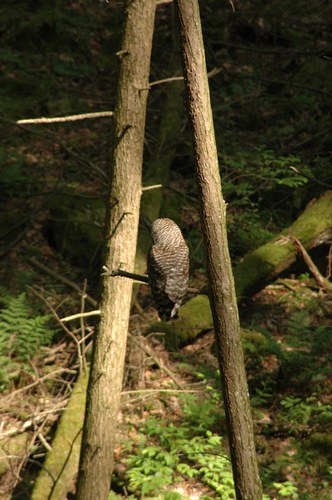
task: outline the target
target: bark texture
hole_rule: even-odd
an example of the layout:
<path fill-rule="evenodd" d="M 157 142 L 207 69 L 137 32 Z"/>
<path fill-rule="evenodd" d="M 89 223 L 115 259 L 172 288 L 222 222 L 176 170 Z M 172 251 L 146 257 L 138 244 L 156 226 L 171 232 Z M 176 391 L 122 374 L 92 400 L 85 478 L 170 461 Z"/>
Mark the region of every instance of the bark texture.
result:
<path fill-rule="evenodd" d="M 104 263 L 111 270 L 122 266 L 133 273 L 135 258 L 141 191 L 141 182 L 146 106 L 155 9 L 156 4 L 155 0 L 131 0 L 126 3 L 126 16 L 123 43 L 120 57 L 122 58 L 118 86 L 111 166 L 111 184 L 106 219 L 106 247 Z M 100 322 L 95 335 L 84 425 L 77 492 L 78 500 L 108 499 L 113 467 L 113 457 L 115 436 L 122 384 L 127 334 L 131 299 L 132 281 L 119 278 L 104 277 L 102 286 Z"/>
<path fill-rule="evenodd" d="M 240 330 L 235 288 L 228 248 L 226 228 L 226 207 L 222 196 L 218 162 L 205 61 L 204 48 L 201 27 L 198 0 L 176 0 L 180 27 L 181 44 L 183 53 L 185 78 L 187 87 L 189 113 L 193 130 L 196 166 L 201 202 L 201 219 L 206 251 L 211 305 L 217 342 L 229 436 L 236 494 L 238 499 L 246 499 L 259 500 L 262 496 L 261 485 L 256 456 L 253 428 L 241 341 Z"/>

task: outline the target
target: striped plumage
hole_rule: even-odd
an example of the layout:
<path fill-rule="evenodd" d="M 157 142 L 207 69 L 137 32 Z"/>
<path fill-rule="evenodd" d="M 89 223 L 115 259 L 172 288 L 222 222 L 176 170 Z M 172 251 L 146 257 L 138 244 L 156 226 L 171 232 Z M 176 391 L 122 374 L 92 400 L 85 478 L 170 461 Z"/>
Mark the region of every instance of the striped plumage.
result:
<path fill-rule="evenodd" d="M 152 224 L 151 230 L 152 244 L 148 256 L 147 262 L 149 279 L 154 300 L 159 315 L 161 319 L 167 321 L 172 318 L 176 318 L 181 303 L 187 292 L 189 276 L 189 250 L 182 235 L 181 231 L 175 222 L 168 218 L 156 219 Z"/>

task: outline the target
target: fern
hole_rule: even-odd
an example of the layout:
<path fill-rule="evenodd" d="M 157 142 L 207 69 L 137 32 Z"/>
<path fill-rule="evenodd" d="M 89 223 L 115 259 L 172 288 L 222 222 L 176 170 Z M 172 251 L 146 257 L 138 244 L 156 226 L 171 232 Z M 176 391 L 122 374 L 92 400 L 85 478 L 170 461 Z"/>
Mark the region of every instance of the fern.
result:
<path fill-rule="evenodd" d="M 16 297 L 10 296 L 2 287 L 0 290 L 0 303 L 4 306 L 0 313 L 0 391 L 5 389 L 9 385 L 10 381 L 18 377 L 21 370 L 29 371 L 28 360 L 37 354 L 41 346 L 50 343 L 55 332 L 46 326 L 50 319 L 50 315 L 38 315 L 34 316 L 33 310 L 27 299 L 26 294 L 22 293 Z"/>

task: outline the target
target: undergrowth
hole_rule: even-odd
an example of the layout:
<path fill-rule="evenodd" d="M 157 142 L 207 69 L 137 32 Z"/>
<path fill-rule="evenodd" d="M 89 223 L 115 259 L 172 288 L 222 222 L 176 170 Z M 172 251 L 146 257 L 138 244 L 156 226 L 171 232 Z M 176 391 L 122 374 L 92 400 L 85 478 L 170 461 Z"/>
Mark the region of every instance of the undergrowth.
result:
<path fill-rule="evenodd" d="M 24 292 L 15 297 L 11 295 L 4 289 L 0 289 L 0 304 L 2 308 L 0 311 L 0 391 L 3 391 L 9 387 L 10 383 L 18 379 L 22 372 L 31 370 L 31 366 L 29 362 L 38 352 L 41 346 L 46 345 L 50 343 L 55 333 L 53 329 L 49 328 L 50 315 L 41 315 L 36 312 Z"/>
<path fill-rule="evenodd" d="M 225 452 L 222 438 L 210 430 L 220 417 L 220 403 L 219 394 L 211 388 L 207 391 L 210 397 L 202 399 L 194 395 L 180 395 L 179 399 L 182 403 L 183 416 L 180 422 L 169 423 L 168 419 L 149 417 L 139 429 L 139 443 L 133 451 L 129 442 L 128 446 L 129 456 L 123 460 L 127 468 L 128 489 L 139 498 L 165 491 L 169 485 L 173 485 L 184 478 L 188 479 L 195 478 L 207 485 L 221 498 L 228 499 L 235 498 L 233 479 L 230 460 Z"/>

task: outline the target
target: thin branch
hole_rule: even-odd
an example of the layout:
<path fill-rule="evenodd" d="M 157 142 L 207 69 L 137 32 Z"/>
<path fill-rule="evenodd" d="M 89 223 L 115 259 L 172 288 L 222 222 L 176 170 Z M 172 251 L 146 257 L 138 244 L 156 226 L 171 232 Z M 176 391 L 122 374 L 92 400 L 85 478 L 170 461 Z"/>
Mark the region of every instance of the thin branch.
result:
<path fill-rule="evenodd" d="M 99 179 L 108 182 L 108 175 L 97 165 L 78 153 L 73 149 L 68 147 L 60 138 L 58 134 L 44 129 L 42 132 L 33 128 L 27 128 L 23 125 L 19 124 L 1 116 L 0 117 L 0 121 L 7 123 L 11 125 L 19 128 L 24 131 L 42 138 L 56 143 L 67 153 L 71 156 L 75 158 L 85 166 L 99 174 Z M 75 178 L 80 172 L 76 172 L 71 178 Z M 67 180 L 64 184 L 68 184 Z"/>
<path fill-rule="evenodd" d="M 45 265 L 38 261 L 33 258 L 26 258 L 27 262 L 33 266 L 37 268 L 46 274 L 50 275 L 51 276 L 57 280 L 67 285 L 78 292 L 81 296 L 82 295 L 82 291 L 80 287 L 75 283 L 67 278 L 57 273 Z M 90 303 L 93 307 L 97 307 L 97 301 L 88 295 L 86 297 L 86 301 Z"/>
<path fill-rule="evenodd" d="M 16 398 L 18 394 L 22 393 L 40 384 L 46 380 L 52 378 L 57 374 L 63 373 L 67 373 L 75 375 L 76 375 L 78 371 L 66 368 L 61 368 L 56 370 L 55 370 L 39 378 L 30 384 L 27 385 L 23 387 L 12 392 L 8 395 L 2 399 L 1 404 L 5 401 L 11 401 L 14 397 Z"/>
<path fill-rule="evenodd" d="M 33 416 L 24 422 L 17 428 L 11 428 L 7 430 L 0 433 L 0 441 L 7 438 L 26 432 L 30 428 L 40 422 L 42 422 L 47 414 L 62 411 L 67 404 L 67 400 L 64 400 L 54 408 L 50 411 L 46 412 L 42 412 L 41 414 Z"/>
<path fill-rule="evenodd" d="M 96 309 L 98 310 L 95 310 L 87 312 L 82 312 L 61 318 L 61 321 L 65 323 L 76 319 L 83 318 L 100 315 L 100 309 Z"/>
<path fill-rule="evenodd" d="M 180 81 L 184 79 L 184 77 L 182 76 L 173 76 L 175 77 L 171 77 L 159 80 L 153 82 L 149 82 L 148 87 L 141 89 L 143 90 L 147 90 L 156 85 L 173 82 L 174 81 Z M 214 68 L 207 74 L 208 78 L 212 78 L 222 71 L 222 68 Z"/>
<path fill-rule="evenodd" d="M 46 449 L 46 450 L 51 451 L 52 449 L 51 445 L 47 442 L 42 433 L 39 431 L 37 435 L 38 438 L 43 445 Z"/>
<path fill-rule="evenodd" d="M 115 114 L 111 111 L 104 111 L 98 112 L 88 113 L 58 117 L 49 118 L 43 117 L 31 119 L 23 119 L 15 121 L 18 124 L 39 124 L 56 123 L 69 122 L 87 119 L 97 118 L 104 117 L 109 117 Z"/>
<path fill-rule="evenodd" d="M 109 276 L 114 277 L 118 276 L 128 278 L 140 283 L 147 284 L 149 285 L 149 278 L 146 276 L 133 273 L 130 273 L 120 269 L 118 269 L 111 271 L 105 266 L 103 266 L 104 273 L 102 273 L 102 276 Z M 206 291 L 204 286 L 202 289 L 198 289 L 194 287 L 188 287 L 188 291 L 186 291 L 190 294 L 199 295 L 204 295 L 208 296 L 208 292 Z"/>
<path fill-rule="evenodd" d="M 115 270 L 111 271 L 105 266 L 103 266 L 103 268 L 104 272 L 100 275 L 105 276 L 109 276 L 114 277 L 119 276 L 128 278 L 149 285 L 149 278 L 146 276 L 141 275 L 133 273 L 130 273 L 120 269 Z"/>
<path fill-rule="evenodd" d="M 332 189 L 332 185 L 318 179 L 301 171 L 296 167 L 292 166 L 289 166 L 290 169 L 299 175 L 300 175 L 308 180 L 317 184 L 328 189 Z"/>
<path fill-rule="evenodd" d="M 155 81 L 154 82 L 150 82 L 146 88 L 146 89 L 150 89 L 152 87 L 156 85 L 173 82 L 174 81 L 179 81 L 183 80 L 183 76 L 173 76 L 175 77 L 171 77 Z"/>
<path fill-rule="evenodd" d="M 87 369 L 87 365 L 85 355 L 85 341 L 86 337 L 85 332 L 85 327 L 84 318 L 82 314 L 84 314 L 85 306 L 85 300 L 87 297 L 86 288 L 87 290 L 87 279 L 84 279 L 84 282 L 81 297 L 81 315 L 80 321 L 81 333 L 81 337 L 79 345 L 80 345 L 80 352 L 82 359 L 83 366 L 83 370 L 85 373 Z"/>
<path fill-rule="evenodd" d="M 128 334 L 132 340 L 134 344 L 152 359 L 162 371 L 164 371 L 173 381 L 179 389 L 183 390 L 183 388 L 181 384 L 177 379 L 171 370 L 170 370 L 164 365 L 162 361 L 155 356 L 154 355 L 150 349 L 143 345 L 138 341 L 137 341 L 136 337 L 128 332 Z"/>
<path fill-rule="evenodd" d="M 285 49 L 285 47 L 280 47 L 279 49 L 269 48 L 261 48 L 254 45 L 243 45 L 225 41 L 217 40 L 211 40 L 211 43 L 217 44 L 223 46 L 245 51 L 253 52 L 263 54 L 273 54 L 277 55 L 281 57 L 285 57 L 291 55 L 298 55 L 309 56 L 314 55 L 321 56 L 331 48 L 329 47 L 325 47 L 322 49 L 305 50 L 289 49 Z"/>
<path fill-rule="evenodd" d="M 159 389 L 153 388 L 155 389 L 146 389 L 130 390 L 122 391 L 121 395 L 134 394 L 138 394 L 143 393 L 141 394 L 152 393 L 206 393 L 205 389 Z"/>
<path fill-rule="evenodd" d="M 332 93 L 324 91 L 324 90 L 314 87 L 304 85 L 289 81 L 281 80 L 276 80 L 257 76 L 252 73 L 241 74 L 223 69 L 222 72 L 234 78 L 244 79 L 251 78 L 255 78 L 258 82 L 269 83 L 284 86 L 292 87 L 316 93 L 326 97 L 332 97 Z"/>
<path fill-rule="evenodd" d="M 298 253 L 301 255 L 308 268 L 313 276 L 319 287 L 323 288 L 321 289 L 332 291 L 332 283 L 322 276 L 322 275 L 314 263 L 306 250 L 298 238 L 290 236 L 290 239 Z"/>
<path fill-rule="evenodd" d="M 76 345 L 79 364 L 79 369 L 81 375 L 83 372 L 83 358 L 81 350 L 81 343 L 80 341 L 75 335 L 61 320 L 59 316 L 56 311 L 47 299 L 33 287 L 28 287 L 37 297 L 41 299 L 50 310 L 58 323 L 62 327 L 69 337 L 73 340 Z"/>
<path fill-rule="evenodd" d="M 161 188 L 163 187 L 162 184 L 155 184 L 157 185 L 145 186 L 147 187 L 142 187 L 142 191 L 144 191 L 142 192 L 154 189 Z"/>

